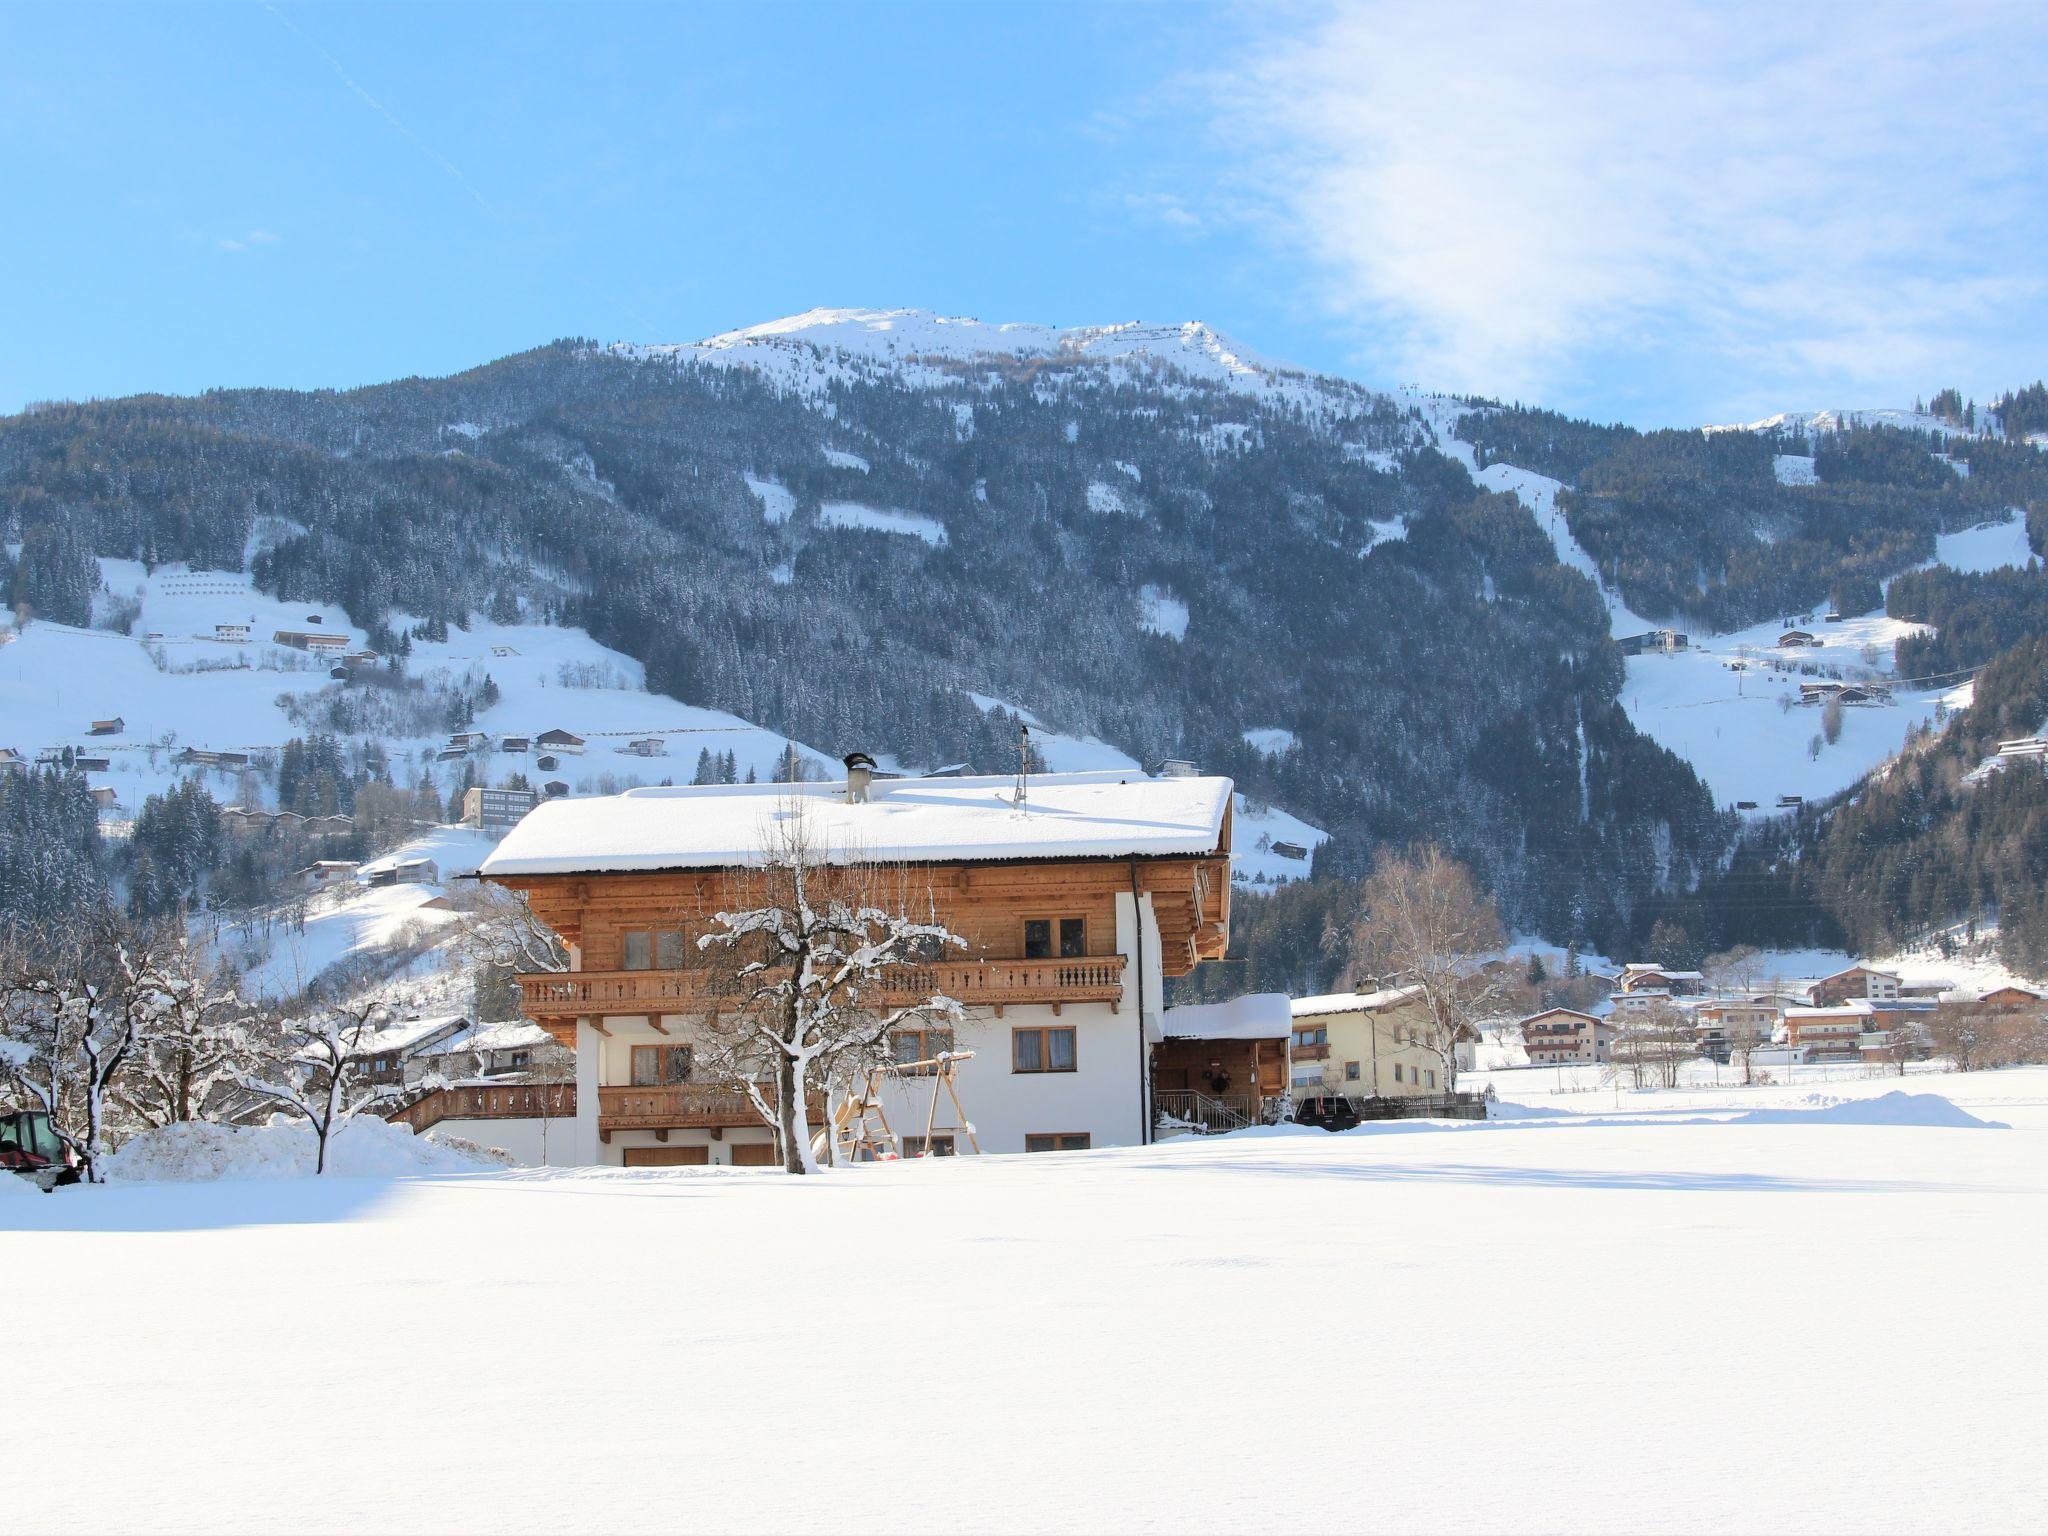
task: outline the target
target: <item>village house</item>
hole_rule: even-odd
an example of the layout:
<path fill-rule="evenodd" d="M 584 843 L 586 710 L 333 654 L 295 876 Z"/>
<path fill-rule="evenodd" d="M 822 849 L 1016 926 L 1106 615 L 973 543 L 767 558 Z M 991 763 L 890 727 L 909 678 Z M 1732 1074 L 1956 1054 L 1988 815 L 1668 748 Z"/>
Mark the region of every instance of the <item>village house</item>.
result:
<path fill-rule="evenodd" d="M 214 750 L 186 747 L 174 756 L 173 763 L 178 766 L 193 766 L 240 769 L 249 766 L 250 756 L 247 752 Z"/>
<path fill-rule="evenodd" d="M 364 1037 L 355 1051 L 364 1081 L 377 1086 L 416 1081 L 423 1073 L 412 1069 L 414 1063 L 470 1029 L 470 1021 L 466 1016 L 452 1015 L 397 1021 Z"/>
<path fill-rule="evenodd" d="M 479 876 L 520 893 L 569 946 L 570 969 L 519 976 L 525 1013 L 576 1052 L 575 1162 L 639 1165 L 759 1161 L 774 1156 L 773 1136 L 740 1088 L 710 1075 L 693 1049 L 723 992 L 696 940 L 762 856 L 775 817 L 799 815 L 818 849 L 855 849 L 902 881 L 906 901 L 963 937 L 967 945 L 904 972 L 876 1004 L 911 1002 L 936 990 L 967 1008 L 959 1030 L 907 1030 L 895 1046 L 899 1060 L 923 1060 L 946 1048 L 974 1053 L 957 1067 L 957 1089 L 984 1152 L 1015 1153 L 1138 1144 L 1153 1138 L 1148 1066 L 1162 1033 L 1162 983 L 1222 954 L 1228 940 L 1231 782 L 1215 777 L 1152 779 L 1119 771 L 1034 776 L 1020 805 L 1012 776 L 877 780 L 855 755 L 846 782 L 642 788 L 613 796 L 542 803 L 485 860 Z M 893 1083 L 884 1097 L 895 1126 L 921 1126 L 930 1079 Z M 825 1104 L 814 1101 L 813 1129 L 824 1124 Z"/>
<path fill-rule="evenodd" d="M 110 758 L 80 754 L 73 757 L 72 768 L 84 773 L 105 772 L 110 771 L 111 763 Z"/>
<path fill-rule="evenodd" d="M 1802 629 L 1790 629 L 1780 635 L 1777 642 L 1778 648 L 1818 647 L 1821 643 L 1813 633 Z"/>
<path fill-rule="evenodd" d="M 28 767 L 27 759 L 16 749 L 11 747 L 0 747 L 0 772 L 26 771 Z"/>
<path fill-rule="evenodd" d="M 1783 1025 L 1786 1046 L 1805 1050 L 1805 1060 L 1817 1062 L 1857 1061 L 1862 1058 L 1861 1036 L 1873 1029 L 1875 1016 L 1868 1003 L 1858 1001 L 1823 1006 L 1795 1007 L 1784 1010 Z"/>
<path fill-rule="evenodd" d="M 556 1042 L 546 1029 L 528 1020 L 472 1024 L 414 1054 L 407 1080 L 415 1081 L 433 1071 L 451 1082 L 480 1079 L 499 1079 L 530 1072 Z"/>
<path fill-rule="evenodd" d="M 2030 989 L 2014 984 L 2007 984 L 1981 994 L 1976 1000 L 1977 1006 L 1988 1011 L 2011 1012 L 2038 1007 L 2046 1000 L 2043 995 Z"/>
<path fill-rule="evenodd" d="M 1661 628 L 1641 634 L 1621 638 L 1616 642 L 1624 656 L 1658 653 L 1673 654 L 1689 649 L 1689 636 L 1682 632 Z"/>
<path fill-rule="evenodd" d="M 345 634 L 292 630 L 278 630 L 273 633 L 273 643 L 314 654 L 338 654 L 348 649 L 349 641 Z"/>
<path fill-rule="evenodd" d="M 125 729 L 125 723 L 121 716 L 102 719 L 97 719 L 90 722 L 87 735 L 97 737 L 120 735 Z"/>
<path fill-rule="evenodd" d="M 1900 998 L 1900 979 L 1896 973 L 1859 965 L 1855 965 L 1815 982 L 1808 991 L 1814 1007 L 1827 1007 L 1854 999 L 1877 1001 L 1892 1001 Z"/>
<path fill-rule="evenodd" d="M 1626 963 L 1618 980 L 1617 990 L 1622 993 L 1658 991 L 1670 996 L 1687 996 L 1699 994 L 1704 988 L 1703 974 L 1696 970 L 1672 969 L 1649 963 Z"/>
<path fill-rule="evenodd" d="M 533 738 L 535 746 L 542 750 L 552 753 L 582 754 L 585 746 L 585 739 L 563 729 L 555 728 L 544 732 Z"/>
<path fill-rule="evenodd" d="M 96 786 L 89 789 L 89 794 L 97 810 L 102 812 L 120 810 L 118 792 L 110 786 Z"/>
<path fill-rule="evenodd" d="M 467 825 L 483 829 L 498 830 L 516 825 L 538 802 L 539 796 L 530 789 L 472 787 L 464 791 L 462 821 Z"/>
<path fill-rule="evenodd" d="M 357 861 L 337 860 L 320 860 L 295 872 L 294 881 L 302 891 L 313 891 L 337 884 L 352 884 L 360 865 Z"/>
<path fill-rule="evenodd" d="M 1169 1007 L 1161 1014 L 1159 1038 L 1151 1047 L 1154 1112 L 1162 1135 L 1188 1129 L 1218 1132 L 1271 1121 L 1290 1096 L 1290 1039 L 1293 1027 L 1289 998 L 1279 993 L 1249 994 L 1226 1002 Z"/>
<path fill-rule="evenodd" d="M 660 737 L 648 737 L 631 740 L 624 750 L 629 754 L 644 757 L 666 756 L 668 750 L 666 740 Z"/>
<path fill-rule="evenodd" d="M 439 868 L 433 859 L 422 857 L 382 862 L 363 866 L 360 875 L 364 883 L 374 888 L 408 884 L 429 884 L 439 882 Z"/>
<path fill-rule="evenodd" d="M 1720 1062 L 1727 1062 L 1735 1051 L 1753 1048 L 1756 1044 L 1771 1040 L 1780 1022 L 1782 1003 L 1776 999 L 1763 997 L 1714 998 L 1699 1003 L 1692 1009 L 1703 1055 Z"/>
<path fill-rule="evenodd" d="M 1598 1063 L 1610 1060 L 1617 1031 L 1608 1021 L 1570 1008 L 1553 1007 L 1521 1019 L 1519 1026 L 1530 1066 Z"/>
<path fill-rule="evenodd" d="M 500 739 L 499 749 L 503 752 L 513 754 L 525 753 L 530 747 L 530 738 L 522 735 L 516 736 L 505 736 Z"/>
<path fill-rule="evenodd" d="M 1415 987 L 1397 987 L 1364 993 L 1346 992 L 1293 999 L 1292 1090 L 1296 1099 L 1329 1094 L 1357 1100 L 1429 1096 L 1446 1091 L 1442 1057 L 1426 1043 L 1431 1028 Z"/>
<path fill-rule="evenodd" d="M 219 622 L 213 626 L 213 638 L 217 641 L 233 643 L 243 643 L 249 640 L 251 632 L 251 625 L 247 623 Z"/>

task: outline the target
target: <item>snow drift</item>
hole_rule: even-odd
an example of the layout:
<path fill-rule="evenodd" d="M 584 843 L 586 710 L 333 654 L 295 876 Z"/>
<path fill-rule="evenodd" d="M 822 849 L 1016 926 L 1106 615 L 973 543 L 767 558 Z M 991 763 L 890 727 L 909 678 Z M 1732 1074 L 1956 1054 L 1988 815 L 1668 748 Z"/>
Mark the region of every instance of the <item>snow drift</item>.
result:
<path fill-rule="evenodd" d="M 202 1182 L 222 1179 L 313 1177 L 318 1146 L 311 1129 L 300 1123 L 279 1121 L 263 1127 L 237 1127 L 198 1122 L 178 1124 L 142 1133 L 113 1153 L 106 1163 L 109 1182 Z M 329 1144 L 329 1172 L 339 1176 L 392 1177 L 414 1174 L 471 1172 L 508 1164 L 509 1160 L 466 1144 L 453 1144 L 415 1135 L 410 1129 L 365 1116 L 348 1123 Z"/>

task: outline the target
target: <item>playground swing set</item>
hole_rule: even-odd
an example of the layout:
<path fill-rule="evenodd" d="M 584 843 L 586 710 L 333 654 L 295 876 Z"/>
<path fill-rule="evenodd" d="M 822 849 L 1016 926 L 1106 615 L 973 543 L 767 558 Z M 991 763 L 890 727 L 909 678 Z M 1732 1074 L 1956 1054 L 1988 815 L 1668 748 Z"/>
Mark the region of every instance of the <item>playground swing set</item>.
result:
<path fill-rule="evenodd" d="M 928 1078 L 931 1086 L 924 1121 L 921 1155 L 930 1155 L 935 1136 L 963 1135 L 976 1155 L 981 1152 L 973 1124 L 967 1116 L 957 1091 L 956 1068 L 975 1054 L 971 1051 L 955 1051 L 916 1061 L 877 1066 L 869 1070 L 862 1085 L 847 1095 L 833 1110 L 831 1126 L 835 1155 L 848 1163 L 903 1158 L 902 1142 L 891 1124 L 882 1101 L 883 1090 L 893 1079 Z M 941 1091 L 951 1103 L 955 1124 L 944 1125 L 938 1123 Z"/>

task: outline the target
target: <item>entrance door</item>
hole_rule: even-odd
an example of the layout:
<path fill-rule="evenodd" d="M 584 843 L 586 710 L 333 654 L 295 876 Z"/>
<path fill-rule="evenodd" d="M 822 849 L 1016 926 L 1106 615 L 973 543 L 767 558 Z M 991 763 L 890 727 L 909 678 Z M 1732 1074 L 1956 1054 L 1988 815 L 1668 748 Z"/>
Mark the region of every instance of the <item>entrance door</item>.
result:
<path fill-rule="evenodd" d="M 624 1167 L 651 1167 L 707 1165 L 709 1161 L 709 1147 L 702 1145 L 659 1145 L 628 1147 L 623 1149 Z"/>
<path fill-rule="evenodd" d="M 773 1142 L 735 1142 L 730 1147 L 731 1165 L 739 1167 L 765 1167 L 778 1165 L 777 1149 Z"/>

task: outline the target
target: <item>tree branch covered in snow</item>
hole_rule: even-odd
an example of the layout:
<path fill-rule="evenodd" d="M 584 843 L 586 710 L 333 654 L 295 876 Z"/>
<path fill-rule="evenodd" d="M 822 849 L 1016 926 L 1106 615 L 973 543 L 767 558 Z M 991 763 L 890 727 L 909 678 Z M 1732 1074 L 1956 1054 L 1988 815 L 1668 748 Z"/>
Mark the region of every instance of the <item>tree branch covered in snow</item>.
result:
<path fill-rule="evenodd" d="M 376 1037 L 390 1017 L 386 1006 L 376 1001 L 327 1006 L 316 1013 L 286 1020 L 281 1027 L 273 1059 L 259 1068 L 237 1068 L 234 1078 L 241 1088 L 306 1121 L 318 1140 L 315 1174 L 324 1173 L 329 1143 L 350 1120 L 392 1102 L 408 1091 L 419 1091 L 443 1085 L 438 1073 L 409 1086 L 399 1082 L 377 1083 L 370 1081 L 369 1060 L 376 1052 Z"/>
<path fill-rule="evenodd" d="M 776 1130 L 787 1172 L 816 1172 L 807 1096 L 842 1089 L 869 1066 L 888 1061 L 893 1031 L 936 1022 L 955 1025 L 964 1013 L 957 1001 L 938 992 L 927 967 L 949 948 L 965 948 L 965 941 L 940 922 L 928 890 L 919 904 L 903 871 L 822 849 L 800 801 L 779 806 L 764 838 L 765 856 L 760 868 L 732 877 L 724 909 L 714 914 L 697 944 L 718 970 L 712 990 L 722 998 L 721 1010 L 705 1029 L 707 1066 L 746 1090 L 759 1113 Z M 911 1002 L 891 1002 L 909 992 Z"/>

